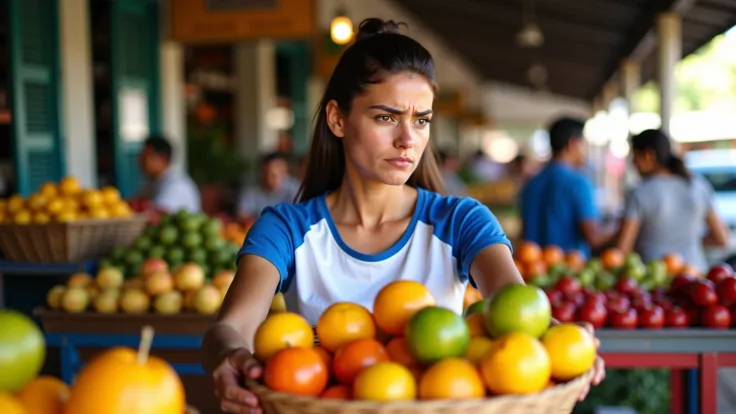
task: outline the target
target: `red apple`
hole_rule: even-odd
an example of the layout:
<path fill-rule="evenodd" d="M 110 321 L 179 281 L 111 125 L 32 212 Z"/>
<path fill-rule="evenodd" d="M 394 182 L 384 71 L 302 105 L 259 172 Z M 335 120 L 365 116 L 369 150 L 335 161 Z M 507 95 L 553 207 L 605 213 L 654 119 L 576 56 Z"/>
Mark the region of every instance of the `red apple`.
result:
<path fill-rule="evenodd" d="M 691 275 L 681 274 L 672 279 L 670 286 L 670 293 L 680 293 L 684 292 L 691 283 L 697 279 Z"/>
<path fill-rule="evenodd" d="M 615 289 L 619 292 L 625 294 L 632 294 L 637 291 L 638 287 L 636 280 L 628 277 L 619 278 L 615 285 Z"/>
<path fill-rule="evenodd" d="M 607 309 L 609 313 L 620 311 L 624 311 L 630 307 L 630 303 L 629 299 L 623 296 L 619 296 L 608 300 L 606 304 Z"/>
<path fill-rule="evenodd" d="M 552 317 L 562 323 L 575 322 L 575 317 L 576 307 L 574 303 L 562 301 L 552 305 Z"/>
<path fill-rule="evenodd" d="M 631 308 L 626 310 L 614 312 L 613 314 L 609 315 L 608 321 L 610 325 L 616 328 L 621 329 L 635 329 L 638 324 L 638 315 L 636 310 Z"/>
<path fill-rule="evenodd" d="M 662 328 L 665 324 L 665 314 L 664 310 L 660 307 L 656 306 L 652 306 L 642 310 L 639 314 L 639 323 L 641 327 L 649 329 L 658 329 Z"/>
<path fill-rule="evenodd" d="M 731 314 L 726 306 L 718 305 L 712 305 L 707 307 L 703 310 L 701 315 L 704 326 L 715 329 L 727 329 L 731 324 Z"/>
<path fill-rule="evenodd" d="M 659 286 L 654 288 L 651 292 L 650 296 L 652 300 L 666 298 L 667 296 L 667 289 L 661 286 Z"/>
<path fill-rule="evenodd" d="M 693 305 L 689 305 L 682 308 L 687 313 L 691 326 L 697 326 L 701 325 L 702 321 L 701 314 L 701 308 L 697 306 Z"/>
<path fill-rule="evenodd" d="M 576 292 L 578 293 L 568 294 L 564 294 L 564 300 L 566 300 L 574 303 L 578 307 L 582 305 L 585 299 L 584 293 L 580 292 Z"/>
<path fill-rule="evenodd" d="M 602 304 L 596 303 L 588 303 L 577 309 L 575 319 L 578 321 L 588 322 L 595 328 L 600 328 L 604 326 L 607 318 L 607 313 L 606 309 Z"/>
<path fill-rule="evenodd" d="M 618 292 L 614 290 L 607 290 L 602 293 L 607 297 L 605 298 L 610 299 L 621 296 L 622 295 Z"/>
<path fill-rule="evenodd" d="M 709 306 L 717 303 L 718 297 L 713 287 L 713 283 L 708 280 L 699 280 L 694 282 L 688 287 L 690 300 L 696 305 L 705 306 Z"/>
<path fill-rule="evenodd" d="M 712 267 L 708 273 L 707 278 L 709 280 L 716 284 L 722 280 L 729 277 L 734 277 L 734 270 L 728 263 L 724 263 L 719 265 Z"/>
<path fill-rule="evenodd" d="M 607 302 L 606 296 L 601 292 L 597 292 L 593 291 L 592 292 L 584 293 L 584 297 L 585 297 L 584 303 L 593 302 L 604 304 Z"/>
<path fill-rule="evenodd" d="M 580 281 L 572 277 L 566 276 L 559 279 L 555 285 L 555 289 L 556 289 L 567 295 L 577 294 L 577 293 L 581 292 L 582 287 Z"/>
<path fill-rule="evenodd" d="M 562 301 L 563 297 L 563 293 L 558 290 L 554 289 L 546 289 L 545 292 L 551 304 L 554 304 Z"/>
<path fill-rule="evenodd" d="M 651 299 L 647 297 L 638 296 L 634 296 L 631 301 L 632 308 L 633 307 L 647 307 L 651 305 L 652 303 Z"/>
<path fill-rule="evenodd" d="M 660 307 L 664 310 L 670 309 L 673 305 L 670 299 L 666 298 L 656 298 L 652 300 L 652 304 Z"/>
<path fill-rule="evenodd" d="M 678 328 L 684 328 L 688 327 L 690 323 L 690 319 L 687 312 L 681 308 L 677 307 L 674 307 L 665 311 L 665 322 L 667 327 Z"/>
<path fill-rule="evenodd" d="M 716 291 L 720 304 L 725 306 L 729 306 L 736 303 L 736 278 L 732 277 L 722 279 L 719 283 L 717 283 Z"/>

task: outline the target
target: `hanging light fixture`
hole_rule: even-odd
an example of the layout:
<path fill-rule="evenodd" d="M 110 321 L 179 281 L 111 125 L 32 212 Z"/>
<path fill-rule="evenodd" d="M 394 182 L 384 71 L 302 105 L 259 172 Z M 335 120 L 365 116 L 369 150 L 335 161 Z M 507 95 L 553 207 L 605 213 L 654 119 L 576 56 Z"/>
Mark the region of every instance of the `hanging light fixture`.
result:
<path fill-rule="evenodd" d="M 343 10 L 339 10 L 335 17 L 332 20 L 330 26 L 330 33 L 332 41 L 340 45 L 348 44 L 353 38 L 353 23 Z"/>
<path fill-rule="evenodd" d="M 517 33 L 516 38 L 518 45 L 524 48 L 536 48 L 541 47 L 544 43 L 544 36 L 541 29 L 537 24 L 535 19 L 534 0 L 528 0 L 524 2 L 523 10 L 522 29 Z"/>

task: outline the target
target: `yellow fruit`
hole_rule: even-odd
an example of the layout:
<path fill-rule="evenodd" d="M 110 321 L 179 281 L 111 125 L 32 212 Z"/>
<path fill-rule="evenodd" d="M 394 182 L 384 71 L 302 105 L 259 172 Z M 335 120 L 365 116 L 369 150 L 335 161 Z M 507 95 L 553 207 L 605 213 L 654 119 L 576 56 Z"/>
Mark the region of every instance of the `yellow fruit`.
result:
<path fill-rule="evenodd" d="M 465 320 L 469 328 L 471 337 L 482 336 L 488 336 L 485 326 L 485 322 L 483 314 L 479 313 L 475 313 L 466 317 Z"/>
<path fill-rule="evenodd" d="M 409 369 L 395 362 L 379 362 L 363 370 L 356 378 L 353 385 L 353 397 L 357 400 L 366 400 L 382 402 L 414 400 L 416 398 L 417 388 L 415 377 Z"/>
<path fill-rule="evenodd" d="M 7 211 L 10 213 L 15 213 L 20 210 L 25 206 L 26 201 L 22 196 L 16 195 L 12 195 L 9 199 L 7 203 Z"/>
<path fill-rule="evenodd" d="M 550 328 L 542 338 L 542 343 L 549 354 L 551 362 L 552 376 L 555 380 L 567 381 L 579 376 L 591 369 L 595 361 L 596 355 L 596 349 L 594 341 L 591 335 L 581 327 L 573 324 L 561 324 Z"/>
<path fill-rule="evenodd" d="M 110 217 L 110 215 L 108 211 L 102 206 L 96 206 L 90 209 L 88 214 L 89 218 L 98 219 L 105 219 Z"/>
<path fill-rule="evenodd" d="M 68 386 L 59 379 L 49 376 L 40 376 L 34 379 L 19 392 L 17 396 L 20 401 L 26 410 L 26 414 L 63 414 L 65 405 L 69 398 L 70 390 Z"/>
<path fill-rule="evenodd" d="M 273 297 L 269 312 L 273 313 L 286 312 L 287 310 L 287 305 L 283 293 L 279 292 Z"/>
<path fill-rule="evenodd" d="M 420 399 L 428 400 L 433 399 L 466 399 L 481 398 L 485 396 L 485 387 L 478 371 L 475 366 L 466 360 L 458 358 L 448 358 L 436 363 L 424 372 L 419 383 L 419 390 L 418 395 Z"/>
<path fill-rule="evenodd" d="M 103 200 L 106 205 L 111 206 L 117 204 L 121 199 L 121 195 L 117 188 L 109 186 L 105 187 L 101 190 L 101 193 Z"/>
<path fill-rule="evenodd" d="M 74 212 L 63 212 L 57 215 L 56 214 L 55 220 L 62 223 L 75 221 L 78 217 L 77 216 Z"/>
<path fill-rule="evenodd" d="M 64 208 L 64 201 L 58 198 L 54 198 L 50 200 L 46 206 L 46 212 L 52 215 L 55 215 L 61 212 Z"/>
<path fill-rule="evenodd" d="M 310 348 L 314 346 L 314 334 L 311 325 L 301 316 L 295 313 L 289 312 L 283 312 L 270 315 L 263 321 L 255 333 L 254 342 L 254 350 L 255 355 L 260 361 L 265 362 L 278 351 L 290 347 L 303 347 Z"/>
<path fill-rule="evenodd" d="M 349 343 L 358 339 L 373 339 L 376 335 L 376 327 L 371 313 L 363 307 L 354 303 L 343 302 L 334 304 L 327 308 L 322 314 L 316 326 L 316 332 L 319 339 L 319 344 L 331 352 L 335 352 L 340 348 Z"/>
<path fill-rule="evenodd" d="M 475 365 L 479 365 L 480 363 L 490 351 L 494 342 L 491 339 L 486 337 L 477 336 L 471 338 L 469 346 L 467 352 L 466 350 L 465 358 Z"/>
<path fill-rule="evenodd" d="M 14 222 L 17 224 L 28 224 L 31 222 L 32 218 L 31 212 L 27 210 L 21 210 L 17 212 L 16 212 L 14 216 Z"/>
<path fill-rule="evenodd" d="M 32 218 L 32 222 L 36 223 L 41 224 L 49 223 L 51 221 L 51 217 L 47 213 L 43 212 L 37 212 L 35 213 L 34 213 Z"/>
<path fill-rule="evenodd" d="M 403 335 L 408 321 L 420 310 L 424 308 L 435 304 L 435 300 L 431 294 L 427 287 L 416 281 L 403 280 L 390 283 L 380 290 L 374 301 L 373 312 L 376 324 L 383 332 L 392 335 Z"/>
<path fill-rule="evenodd" d="M 4 392 L 0 392 L 0 413 L 5 414 L 28 414 L 27 412 L 19 400 L 12 395 Z"/>
<path fill-rule="evenodd" d="M 59 189 L 62 194 L 67 195 L 74 195 L 78 194 L 81 190 L 81 186 L 79 182 L 73 177 L 65 177 L 60 180 L 59 185 Z"/>
<path fill-rule="evenodd" d="M 44 209 L 48 202 L 47 197 L 41 194 L 34 194 L 29 197 L 28 202 L 28 207 L 32 210 L 36 211 Z"/>
<path fill-rule="evenodd" d="M 498 395 L 511 394 L 526 394 L 538 392 L 545 388 L 551 378 L 551 363 L 549 355 L 541 342 L 529 334 L 520 332 L 514 332 L 503 335 L 495 340 L 490 352 L 482 361 L 480 365 L 482 376 L 486 385 L 491 392 Z"/>
<path fill-rule="evenodd" d="M 83 205 L 90 209 L 93 209 L 98 207 L 102 207 L 104 201 L 102 196 L 100 192 L 95 190 L 87 190 L 82 193 L 81 197 L 81 201 Z"/>
<path fill-rule="evenodd" d="M 39 193 L 50 199 L 57 196 L 58 194 L 58 190 L 55 184 L 50 182 L 49 182 L 42 184 L 39 190 Z"/>

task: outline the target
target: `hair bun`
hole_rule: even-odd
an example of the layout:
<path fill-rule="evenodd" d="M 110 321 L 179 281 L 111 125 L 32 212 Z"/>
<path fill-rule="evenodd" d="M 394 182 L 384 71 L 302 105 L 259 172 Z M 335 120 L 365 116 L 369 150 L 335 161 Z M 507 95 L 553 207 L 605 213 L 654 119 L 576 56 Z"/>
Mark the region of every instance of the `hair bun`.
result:
<path fill-rule="evenodd" d="M 369 18 L 364 20 L 360 23 L 356 37 L 356 42 L 373 36 L 378 34 L 393 33 L 400 33 L 400 26 L 406 26 L 406 24 L 402 22 L 396 22 L 393 20 L 383 20 L 379 18 Z"/>

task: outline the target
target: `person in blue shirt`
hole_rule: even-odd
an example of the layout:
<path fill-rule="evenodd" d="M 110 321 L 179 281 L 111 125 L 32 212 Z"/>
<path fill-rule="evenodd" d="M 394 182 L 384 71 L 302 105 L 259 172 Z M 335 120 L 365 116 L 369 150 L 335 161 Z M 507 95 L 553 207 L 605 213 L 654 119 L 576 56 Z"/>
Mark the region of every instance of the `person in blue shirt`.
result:
<path fill-rule="evenodd" d="M 534 242 L 541 246 L 555 245 L 566 251 L 576 249 L 589 256 L 592 248 L 599 248 L 611 240 L 613 233 L 602 231 L 599 225 L 599 213 L 595 204 L 593 187 L 589 179 L 578 169 L 584 162 L 586 154 L 586 143 L 583 137 L 584 121 L 571 118 L 562 118 L 555 121 L 549 129 L 550 144 L 552 152 L 552 160 L 537 175 L 528 181 L 522 190 L 519 199 L 524 240 Z"/>
<path fill-rule="evenodd" d="M 307 160 L 305 176 L 296 204 L 284 203 L 266 208 L 250 230 L 240 252 L 237 272 L 222 305 L 217 324 L 203 336 L 202 364 L 213 379 L 223 410 L 230 412 L 262 412 L 255 395 L 241 386 L 243 375 L 257 379 L 263 370 L 252 355 L 254 333 L 267 315 L 275 291 L 284 291 L 290 310 L 299 313 L 314 326 L 324 309 L 337 302 L 355 302 L 372 311 L 373 300 L 380 289 L 394 280 L 414 280 L 428 287 L 439 305 L 462 313 L 464 293 L 471 275 L 484 298 L 505 285 L 523 283 L 513 261 L 510 242 L 489 208 L 472 199 L 438 195 L 442 190 L 442 180 L 429 138 L 436 87 L 434 62 L 429 52 L 414 40 L 397 32 L 398 24 L 370 18 L 361 24 L 355 42 L 343 52 L 321 100 Z"/>

